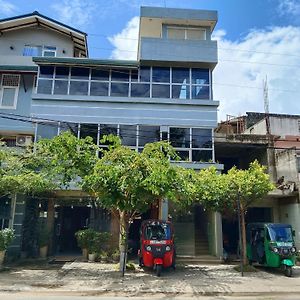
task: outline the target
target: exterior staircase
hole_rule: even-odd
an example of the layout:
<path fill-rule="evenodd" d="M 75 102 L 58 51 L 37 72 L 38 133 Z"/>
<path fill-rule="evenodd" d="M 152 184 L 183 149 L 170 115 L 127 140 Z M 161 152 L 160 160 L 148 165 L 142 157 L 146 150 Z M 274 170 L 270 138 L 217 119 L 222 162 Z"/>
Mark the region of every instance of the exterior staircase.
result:
<path fill-rule="evenodd" d="M 176 259 L 176 263 L 180 265 L 180 264 L 187 265 L 197 265 L 218 264 L 222 263 L 222 261 L 216 257 L 211 255 L 199 255 L 197 256 L 177 256 Z"/>
<path fill-rule="evenodd" d="M 195 254 L 196 256 L 203 255 L 207 255 L 211 254 L 209 252 L 208 240 L 207 236 L 205 236 L 202 230 L 197 226 L 195 229 Z"/>

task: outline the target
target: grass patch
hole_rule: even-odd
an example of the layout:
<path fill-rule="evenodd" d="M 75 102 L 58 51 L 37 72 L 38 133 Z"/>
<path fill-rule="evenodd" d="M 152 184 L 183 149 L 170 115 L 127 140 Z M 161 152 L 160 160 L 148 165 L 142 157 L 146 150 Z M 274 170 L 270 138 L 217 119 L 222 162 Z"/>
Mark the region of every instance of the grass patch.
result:
<path fill-rule="evenodd" d="M 243 268 L 243 272 L 247 272 L 245 273 L 252 272 L 258 272 L 258 271 L 254 266 L 250 265 L 244 265 Z M 233 269 L 238 272 L 241 272 L 241 268 L 240 265 L 238 265 L 233 268 Z"/>

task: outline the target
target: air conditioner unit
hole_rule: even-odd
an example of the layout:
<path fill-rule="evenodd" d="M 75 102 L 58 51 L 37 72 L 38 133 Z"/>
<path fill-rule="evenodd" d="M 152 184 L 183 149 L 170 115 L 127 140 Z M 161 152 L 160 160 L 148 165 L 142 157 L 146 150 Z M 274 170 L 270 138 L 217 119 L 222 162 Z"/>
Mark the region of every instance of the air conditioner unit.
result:
<path fill-rule="evenodd" d="M 23 146 L 21 147 L 29 146 L 32 142 L 32 136 L 30 136 L 18 135 L 20 136 L 16 136 L 16 146 Z"/>

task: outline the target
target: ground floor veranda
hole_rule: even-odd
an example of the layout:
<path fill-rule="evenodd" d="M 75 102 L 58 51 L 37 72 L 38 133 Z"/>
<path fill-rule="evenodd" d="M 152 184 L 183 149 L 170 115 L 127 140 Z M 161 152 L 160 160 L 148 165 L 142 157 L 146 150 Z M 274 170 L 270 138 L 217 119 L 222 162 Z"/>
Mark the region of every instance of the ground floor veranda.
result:
<path fill-rule="evenodd" d="M 14 197 L 7 200 L 6 219 L 0 216 L 2 227 L 11 227 L 15 229 L 16 237 L 8 252 L 10 256 L 17 257 L 24 255 L 39 255 L 36 243 L 36 228 L 38 221 L 44 221 L 50 232 L 48 255 L 75 254 L 80 253 L 74 233 L 81 229 L 92 227 L 100 231 L 111 232 L 113 241 L 117 247 L 119 227 L 118 217 L 110 212 L 100 207 L 95 207 L 83 193 L 77 192 L 67 192 L 52 198 L 27 199 L 22 196 Z M 139 247 L 139 238 L 141 222 L 146 219 L 166 219 L 171 220 L 174 226 L 177 255 L 188 257 L 195 257 L 212 255 L 219 259 L 223 257 L 223 248 L 234 256 L 238 254 L 238 226 L 236 214 L 221 214 L 214 212 L 206 211 L 199 205 L 195 205 L 185 210 L 181 210 L 167 201 L 155 203 L 143 214 L 136 218 L 130 226 L 129 237 L 129 245 L 134 255 Z M 299 248 L 300 234 L 300 204 L 292 197 L 287 198 L 269 197 L 259 203 L 255 203 L 248 211 L 246 215 L 246 222 L 274 222 L 291 223 L 296 232 L 296 244 Z M 30 248 L 32 253 L 26 253 Z"/>

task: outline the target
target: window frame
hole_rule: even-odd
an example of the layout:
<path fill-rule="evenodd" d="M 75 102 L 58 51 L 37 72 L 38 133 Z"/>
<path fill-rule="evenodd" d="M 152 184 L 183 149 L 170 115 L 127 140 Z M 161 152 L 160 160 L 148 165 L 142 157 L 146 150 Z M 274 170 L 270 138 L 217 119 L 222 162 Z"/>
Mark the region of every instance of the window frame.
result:
<path fill-rule="evenodd" d="M 184 69 L 188 69 L 189 71 L 187 83 L 173 82 L 173 69 L 177 69 L 180 67 L 164 67 L 169 69 L 169 78 L 168 82 L 161 82 L 153 81 L 153 69 L 159 66 L 149 66 L 149 81 L 141 81 L 139 77 L 140 69 L 138 69 L 138 80 L 132 80 L 132 75 L 133 71 L 129 70 L 129 80 L 112 80 L 112 73 L 114 69 L 112 68 L 102 69 L 108 71 L 108 78 L 104 80 L 92 79 L 92 75 L 93 67 L 83 67 L 89 69 L 89 76 L 84 79 L 75 79 L 71 77 L 72 66 L 64 66 L 69 69 L 69 76 L 65 78 L 56 78 L 56 69 L 61 65 L 55 65 L 52 76 L 47 78 L 40 77 L 40 67 L 38 73 L 38 82 L 44 80 L 52 80 L 52 87 L 50 95 L 54 95 L 54 89 L 55 81 L 61 80 L 68 81 L 68 88 L 67 93 L 62 95 L 79 96 L 91 96 L 91 87 L 92 83 L 106 83 L 108 86 L 108 90 L 106 95 L 92 95 L 92 97 L 103 97 L 132 98 L 161 99 L 171 99 L 177 101 L 192 100 L 196 101 L 201 100 L 212 100 L 212 71 L 208 68 L 201 68 L 181 67 Z M 75 81 L 80 82 L 88 82 L 88 90 L 86 94 L 78 95 L 74 95 L 70 93 L 70 84 Z M 208 83 L 193 83 L 193 71 L 198 69 L 202 69 L 208 71 Z M 132 84 L 137 86 L 140 84 L 149 87 L 149 93 L 147 92 L 146 96 L 132 96 Z M 112 85 L 116 85 L 119 84 L 126 84 L 126 88 L 128 88 L 128 93 L 119 95 L 112 95 Z M 167 98 L 165 94 L 160 97 L 153 97 L 153 90 L 154 86 L 164 86 L 170 91 Z M 198 87 L 207 88 L 207 97 L 193 97 L 193 90 Z M 185 96 L 181 98 L 179 93 L 179 97 L 174 97 L 173 88 L 178 87 L 182 87 L 185 86 Z M 39 67 L 45 66 L 43 64 Z M 37 85 L 37 92 L 38 90 L 38 83 Z"/>
<path fill-rule="evenodd" d="M 184 39 L 182 40 L 197 41 L 207 40 L 207 29 L 203 27 L 187 26 L 166 25 L 166 35 L 167 39 L 174 40 L 181 40 L 183 39 L 179 39 L 169 38 L 169 29 L 173 29 L 182 30 L 184 31 Z M 203 32 L 204 34 L 204 39 L 189 39 L 187 38 L 187 34 L 188 30 L 198 30 Z"/>
<path fill-rule="evenodd" d="M 16 109 L 17 107 L 17 102 L 19 93 L 20 85 L 20 80 L 21 76 L 20 74 L 8 73 L 3 73 L 1 74 L 0 89 L 0 109 Z M 2 105 L 4 93 L 4 89 L 13 89 L 15 90 L 13 106 L 6 106 Z M 18 76 L 18 86 L 10 86 L 2 85 L 3 79 L 3 77 L 6 75 L 11 75 Z"/>

